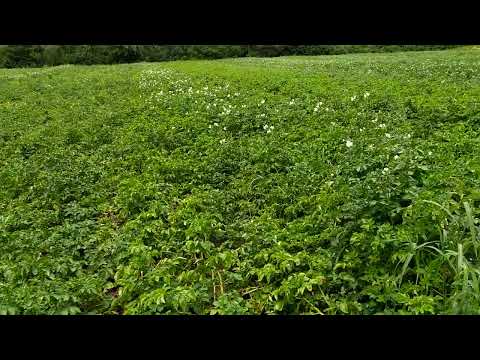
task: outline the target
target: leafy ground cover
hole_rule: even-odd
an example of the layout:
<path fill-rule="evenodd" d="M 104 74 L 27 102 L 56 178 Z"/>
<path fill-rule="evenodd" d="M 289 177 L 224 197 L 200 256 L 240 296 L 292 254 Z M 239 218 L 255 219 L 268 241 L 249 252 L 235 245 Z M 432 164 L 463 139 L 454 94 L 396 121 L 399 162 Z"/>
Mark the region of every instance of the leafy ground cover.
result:
<path fill-rule="evenodd" d="M 480 71 L 480 50 L 474 47 L 442 51 L 305 57 L 251 58 L 101 66 L 62 66 L 38 69 L 0 69 L 0 314 L 480 314 L 479 264 L 480 236 Z"/>

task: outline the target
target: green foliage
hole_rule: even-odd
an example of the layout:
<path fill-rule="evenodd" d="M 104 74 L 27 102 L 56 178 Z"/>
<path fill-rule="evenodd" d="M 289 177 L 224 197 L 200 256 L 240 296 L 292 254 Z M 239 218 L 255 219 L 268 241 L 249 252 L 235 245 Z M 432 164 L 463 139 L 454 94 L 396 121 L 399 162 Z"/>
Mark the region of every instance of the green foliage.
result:
<path fill-rule="evenodd" d="M 427 52 L 238 59 L 101 66 L 65 65 L 39 69 L 0 69 L 0 314 L 479 314 L 480 304 L 478 253 L 480 249 L 480 163 L 476 150 L 479 146 L 479 60 L 477 48 Z M 89 58 L 89 48 L 77 48 L 79 57 Z"/>

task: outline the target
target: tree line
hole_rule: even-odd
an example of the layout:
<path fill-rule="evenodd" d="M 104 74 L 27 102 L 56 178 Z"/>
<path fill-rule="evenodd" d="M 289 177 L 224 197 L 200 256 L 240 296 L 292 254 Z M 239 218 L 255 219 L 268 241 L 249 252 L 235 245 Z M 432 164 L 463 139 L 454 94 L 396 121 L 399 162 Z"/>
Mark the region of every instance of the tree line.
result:
<path fill-rule="evenodd" d="M 140 62 L 150 62 L 195 59 L 211 59 L 245 57 L 269 57 L 293 55 L 328 55 L 367 52 L 387 52 L 421 50 L 437 50 L 455 47 L 451 45 L 45 45 L 9 45 L 0 47 L 0 67 L 6 68 L 54 66 L 64 64 L 110 64 Z"/>

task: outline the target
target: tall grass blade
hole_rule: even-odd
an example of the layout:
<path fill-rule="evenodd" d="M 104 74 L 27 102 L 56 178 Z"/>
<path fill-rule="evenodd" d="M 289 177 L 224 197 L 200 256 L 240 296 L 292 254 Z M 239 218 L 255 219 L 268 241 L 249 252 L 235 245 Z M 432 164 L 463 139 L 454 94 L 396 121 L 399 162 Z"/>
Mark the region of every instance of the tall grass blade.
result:
<path fill-rule="evenodd" d="M 470 232 L 475 251 L 475 256 L 478 257 L 477 248 L 478 248 L 477 233 L 477 228 L 475 227 L 474 220 L 471 208 L 468 202 L 463 202 L 466 213 L 466 218 L 467 222 Z"/>

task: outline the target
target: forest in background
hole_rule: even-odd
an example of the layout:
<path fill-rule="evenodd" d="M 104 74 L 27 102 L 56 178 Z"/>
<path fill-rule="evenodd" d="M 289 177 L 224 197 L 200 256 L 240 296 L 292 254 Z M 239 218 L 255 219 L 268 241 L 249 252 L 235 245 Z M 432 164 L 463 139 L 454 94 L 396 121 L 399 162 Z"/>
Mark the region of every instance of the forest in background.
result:
<path fill-rule="evenodd" d="M 455 47 L 454 45 L 2 45 L 0 49 L 0 67 L 5 68 L 54 66 L 65 64 L 85 64 L 83 65 L 128 63 L 137 62 L 151 62 L 196 59 L 210 59 L 248 57 L 270 57 L 294 55 L 330 55 L 365 52 L 389 52 L 404 51 L 437 50 Z"/>

